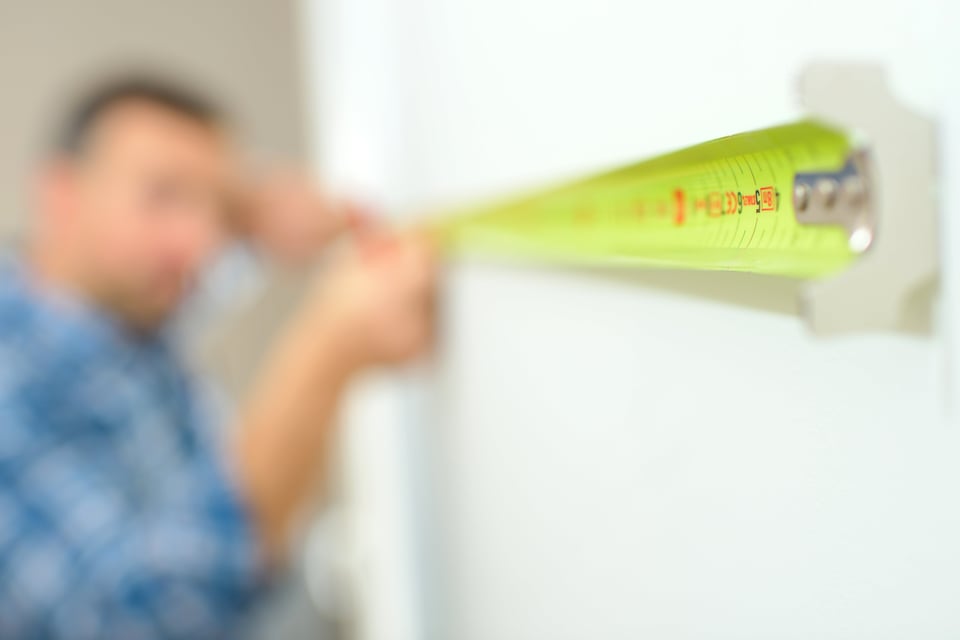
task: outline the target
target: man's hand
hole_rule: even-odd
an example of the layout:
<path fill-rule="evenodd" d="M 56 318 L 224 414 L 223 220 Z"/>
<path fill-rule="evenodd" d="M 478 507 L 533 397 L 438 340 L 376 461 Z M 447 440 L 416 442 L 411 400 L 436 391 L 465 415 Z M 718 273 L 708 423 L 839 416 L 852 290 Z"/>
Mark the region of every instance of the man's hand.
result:
<path fill-rule="evenodd" d="M 431 340 L 434 269 L 430 246 L 417 235 L 380 235 L 360 238 L 334 266 L 278 344 L 245 412 L 235 449 L 238 477 L 269 556 L 275 558 L 283 552 L 292 523 L 316 486 L 316 476 L 326 472 L 336 411 L 343 392 L 354 375 L 369 366 L 401 363 L 423 352 Z"/>
<path fill-rule="evenodd" d="M 337 338 L 339 356 L 347 367 L 354 370 L 373 365 L 398 363 L 418 355 L 428 346 L 432 334 L 435 273 L 432 250 L 425 239 L 416 235 L 390 235 L 381 233 L 360 238 L 322 282 L 312 309 L 308 313 L 316 314 L 317 327 L 323 327 Z"/>
<path fill-rule="evenodd" d="M 298 170 L 275 170 L 246 181 L 237 190 L 234 222 L 237 233 L 270 258 L 286 264 L 304 264 L 313 259 L 335 239 L 364 216 L 360 206 L 335 197 L 321 189 L 306 173 Z"/>

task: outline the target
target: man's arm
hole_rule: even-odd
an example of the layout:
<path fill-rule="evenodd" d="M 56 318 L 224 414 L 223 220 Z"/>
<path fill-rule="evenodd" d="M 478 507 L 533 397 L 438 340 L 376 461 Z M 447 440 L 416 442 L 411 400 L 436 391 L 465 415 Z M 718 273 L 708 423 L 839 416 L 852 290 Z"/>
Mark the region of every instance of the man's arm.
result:
<path fill-rule="evenodd" d="M 256 526 L 271 558 L 282 553 L 293 521 L 314 488 L 317 475 L 326 473 L 335 414 L 345 387 L 357 372 L 373 365 L 399 363 L 416 355 L 427 346 L 430 335 L 433 271 L 429 249 L 420 239 L 395 237 L 364 241 L 347 256 L 322 283 L 315 295 L 308 300 L 279 342 L 252 395 L 233 447 L 240 487 L 249 502 Z"/>

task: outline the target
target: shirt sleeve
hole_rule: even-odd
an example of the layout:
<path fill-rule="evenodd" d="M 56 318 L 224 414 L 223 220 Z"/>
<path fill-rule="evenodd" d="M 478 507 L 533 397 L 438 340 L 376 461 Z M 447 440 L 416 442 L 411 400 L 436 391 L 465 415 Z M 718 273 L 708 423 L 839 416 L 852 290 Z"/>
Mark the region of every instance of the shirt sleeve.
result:
<path fill-rule="evenodd" d="M 118 465 L 110 447 L 92 431 L 55 435 L 21 406 L 0 395 L 0 637 L 82 640 L 107 637 L 133 640 L 219 638 L 233 637 L 263 583 L 258 546 L 247 512 L 223 463 L 211 450 L 201 449 L 176 471 L 177 479 L 161 491 L 148 493 L 149 499 L 132 500 L 128 477 Z"/>

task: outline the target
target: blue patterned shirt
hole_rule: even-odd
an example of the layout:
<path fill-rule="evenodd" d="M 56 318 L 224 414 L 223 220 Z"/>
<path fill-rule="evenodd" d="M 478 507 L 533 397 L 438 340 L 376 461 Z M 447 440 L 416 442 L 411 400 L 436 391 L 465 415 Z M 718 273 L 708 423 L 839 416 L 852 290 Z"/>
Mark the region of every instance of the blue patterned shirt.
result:
<path fill-rule="evenodd" d="M 38 289 L 25 271 L 12 266 L 0 270 L 0 638 L 102 639 L 230 638 L 261 588 L 259 551 L 243 504 L 218 453 L 210 419 L 196 385 L 162 338 L 137 339 L 130 336 L 108 317 L 71 299 Z"/>

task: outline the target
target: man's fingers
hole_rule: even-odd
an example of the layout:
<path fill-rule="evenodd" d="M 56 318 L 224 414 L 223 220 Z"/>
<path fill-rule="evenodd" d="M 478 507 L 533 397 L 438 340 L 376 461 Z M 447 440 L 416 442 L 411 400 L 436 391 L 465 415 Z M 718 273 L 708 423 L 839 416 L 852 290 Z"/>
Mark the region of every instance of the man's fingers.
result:
<path fill-rule="evenodd" d="M 357 234 L 362 234 L 367 230 L 376 228 L 381 224 L 378 216 L 373 208 L 369 206 L 354 200 L 345 200 L 338 203 L 338 209 L 342 218 L 345 228 Z"/>

